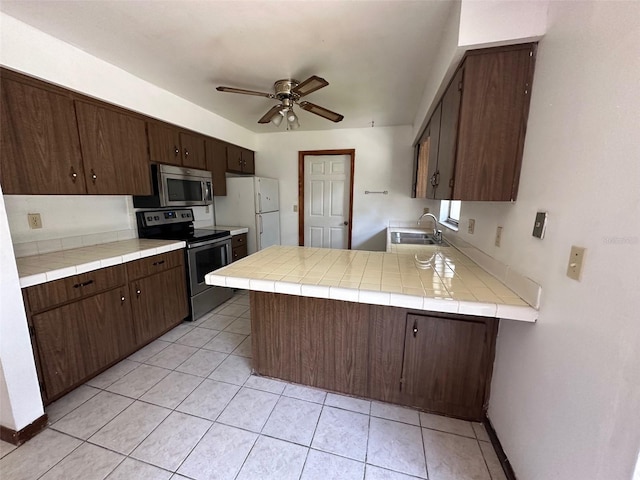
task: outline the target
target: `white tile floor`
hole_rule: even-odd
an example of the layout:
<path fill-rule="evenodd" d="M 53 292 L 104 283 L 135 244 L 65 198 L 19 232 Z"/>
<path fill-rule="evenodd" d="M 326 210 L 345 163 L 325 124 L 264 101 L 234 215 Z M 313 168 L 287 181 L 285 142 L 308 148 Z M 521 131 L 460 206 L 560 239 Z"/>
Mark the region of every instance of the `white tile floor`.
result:
<path fill-rule="evenodd" d="M 197 322 L 183 324 L 46 408 L 52 425 L 20 448 L 0 442 L 0 477 L 4 480 L 58 479 L 159 480 L 177 479 L 296 480 L 407 480 L 419 478 L 434 480 L 502 480 L 506 479 L 483 426 L 391 405 L 354 398 L 251 375 L 248 294 L 239 292 L 228 302 Z"/>

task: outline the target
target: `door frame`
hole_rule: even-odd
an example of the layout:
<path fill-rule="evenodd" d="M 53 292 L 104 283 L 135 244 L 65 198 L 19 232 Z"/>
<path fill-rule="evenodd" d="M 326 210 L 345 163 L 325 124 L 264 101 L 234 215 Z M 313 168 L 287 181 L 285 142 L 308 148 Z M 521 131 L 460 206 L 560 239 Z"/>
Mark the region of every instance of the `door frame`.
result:
<path fill-rule="evenodd" d="M 340 149 L 338 150 L 322 150 L 298 151 L 298 218 L 299 226 L 298 230 L 299 242 L 299 246 L 304 246 L 304 183 L 305 173 L 304 164 L 305 156 L 350 155 L 349 203 L 348 222 L 348 244 L 347 248 L 350 250 L 352 246 L 353 201 L 354 183 L 355 149 Z"/>

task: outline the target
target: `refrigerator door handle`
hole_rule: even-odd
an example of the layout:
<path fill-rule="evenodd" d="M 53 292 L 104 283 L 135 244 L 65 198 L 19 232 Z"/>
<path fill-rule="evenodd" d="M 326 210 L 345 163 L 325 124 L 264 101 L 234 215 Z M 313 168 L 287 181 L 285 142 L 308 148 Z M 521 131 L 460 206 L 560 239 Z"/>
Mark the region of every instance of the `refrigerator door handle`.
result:
<path fill-rule="evenodd" d="M 263 234 L 263 222 L 262 215 L 259 215 L 259 221 L 260 225 L 259 232 L 261 234 Z"/>
<path fill-rule="evenodd" d="M 260 192 L 258 192 L 258 212 L 262 213 L 262 196 Z"/>

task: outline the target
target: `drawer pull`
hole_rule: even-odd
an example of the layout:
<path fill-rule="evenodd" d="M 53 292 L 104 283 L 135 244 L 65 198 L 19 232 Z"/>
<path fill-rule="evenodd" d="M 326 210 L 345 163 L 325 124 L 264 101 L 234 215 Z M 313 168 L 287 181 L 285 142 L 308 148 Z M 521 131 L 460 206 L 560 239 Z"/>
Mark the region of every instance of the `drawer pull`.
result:
<path fill-rule="evenodd" d="M 92 280 L 87 280 L 89 281 L 79 283 L 74 285 L 74 288 L 80 288 L 86 286 L 87 286 L 94 283 L 94 281 Z"/>
<path fill-rule="evenodd" d="M 141 293 L 141 290 L 138 288 L 136 291 L 136 295 L 139 297 Z"/>
<path fill-rule="evenodd" d="M 152 264 L 154 266 L 161 265 L 165 263 L 165 260 L 160 260 L 162 261 L 157 261 Z"/>

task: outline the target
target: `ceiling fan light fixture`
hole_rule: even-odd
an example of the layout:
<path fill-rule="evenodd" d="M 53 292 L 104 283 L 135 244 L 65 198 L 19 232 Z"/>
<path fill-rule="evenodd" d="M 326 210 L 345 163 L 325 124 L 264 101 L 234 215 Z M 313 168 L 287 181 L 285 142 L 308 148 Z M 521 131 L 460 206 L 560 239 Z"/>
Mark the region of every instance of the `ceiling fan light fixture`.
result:
<path fill-rule="evenodd" d="M 277 128 L 281 124 L 284 118 L 284 114 L 285 115 L 283 110 L 280 111 L 272 117 L 271 121 Z"/>

